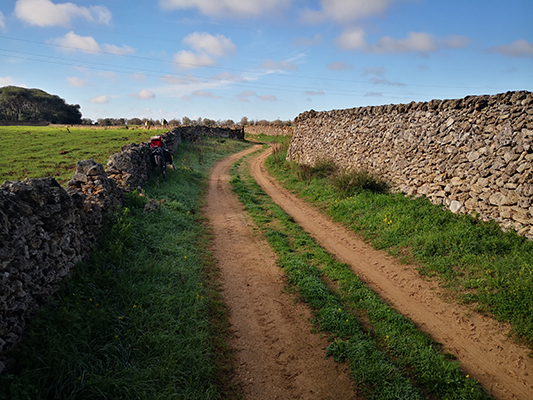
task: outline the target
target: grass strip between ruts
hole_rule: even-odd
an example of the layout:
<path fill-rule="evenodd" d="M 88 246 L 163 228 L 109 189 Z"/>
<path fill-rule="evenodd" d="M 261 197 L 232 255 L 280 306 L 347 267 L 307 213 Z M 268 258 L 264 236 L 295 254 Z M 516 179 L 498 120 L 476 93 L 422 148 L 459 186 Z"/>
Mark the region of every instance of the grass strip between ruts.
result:
<path fill-rule="evenodd" d="M 332 341 L 327 350 L 327 354 L 332 356 L 338 361 L 348 360 L 354 381 L 361 385 L 368 396 L 375 399 L 416 399 L 428 396 L 446 399 L 491 399 L 474 379 L 464 375 L 456 362 L 440 352 L 440 346 L 415 328 L 414 324 L 381 301 L 346 265 L 338 262 L 324 250 L 272 201 L 240 166 L 242 160 L 234 165 L 231 170 L 233 188 L 254 220 L 278 255 L 278 264 L 285 271 L 289 282 L 297 287 L 301 297 L 315 309 L 316 324 L 319 329 L 332 335 Z"/>

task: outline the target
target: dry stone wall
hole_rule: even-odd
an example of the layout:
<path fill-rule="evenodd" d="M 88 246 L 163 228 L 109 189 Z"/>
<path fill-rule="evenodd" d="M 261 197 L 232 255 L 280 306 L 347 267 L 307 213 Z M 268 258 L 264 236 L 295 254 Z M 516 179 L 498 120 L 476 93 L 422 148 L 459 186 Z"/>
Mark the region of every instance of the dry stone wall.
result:
<path fill-rule="evenodd" d="M 293 134 L 293 126 L 286 126 L 264 125 L 247 125 L 243 128 L 246 134 L 254 135 L 258 135 L 262 134 L 270 136 L 289 136 Z"/>
<path fill-rule="evenodd" d="M 496 220 L 504 229 L 513 228 L 526 237 L 533 239 L 533 92 L 518 91 L 489 96 L 469 96 L 462 99 L 425 102 L 318 112 L 312 110 L 301 114 L 295 120 L 295 132 L 288 151 L 287 159 L 310 165 L 321 159 L 332 159 L 339 167 L 349 169 L 364 169 L 375 172 L 393 183 L 398 190 L 413 196 L 427 196 L 433 203 L 446 205 L 452 212 L 475 213 L 484 220 Z"/>
<path fill-rule="evenodd" d="M 60 286 L 63 280 L 77 263 L 87 258 L 109 213 L 121 206 L 125 191 L 134 190 L 146 183 L 155 167 L 150 158 L 150 143 L 126 145 L 121 152 L 111 156 L 105 172 L 103 165 L 91 160 L 79 161 L 74 175 L 64 189 L 54 178 L 28 179 L 21 181 L 6 181 L 0 187 L 0 373 L 3 369 L 7 351 L 22 339 L 26 325 L 35 313 Z M 206 130 L 202 127 L 182 127 L 174 129 L 163 136 L 166 148 L 171 151 L 176 151 L 184 133 L 190 141 L 207 134 L 244 139 L 243 130 Z"/>

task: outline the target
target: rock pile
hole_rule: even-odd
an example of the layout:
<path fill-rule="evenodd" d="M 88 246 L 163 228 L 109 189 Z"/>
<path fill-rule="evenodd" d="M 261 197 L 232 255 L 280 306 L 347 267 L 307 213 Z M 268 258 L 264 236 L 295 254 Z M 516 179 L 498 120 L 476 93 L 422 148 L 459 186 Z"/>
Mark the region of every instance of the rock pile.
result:
<path fill-rule="evenodd" d="M 288 153 L 288 159 L 312 165 L 319 159 L 330 158 L 339 166 L 348 169 L 366 169 L 382 175 L 407 195 L 424 195 L 437 204 L 444 204 L 453 212 L 476 213 L 484 220 L 496 220 L 504 229 L 513 228 L 523 235 L 533 240 L 533 92 L 519 91 L 489 96 L 470 96 L 463 99 L 368 107 L 322 112 L 309 111 L 301 114 L 295 119 L 295 131 Z"/>

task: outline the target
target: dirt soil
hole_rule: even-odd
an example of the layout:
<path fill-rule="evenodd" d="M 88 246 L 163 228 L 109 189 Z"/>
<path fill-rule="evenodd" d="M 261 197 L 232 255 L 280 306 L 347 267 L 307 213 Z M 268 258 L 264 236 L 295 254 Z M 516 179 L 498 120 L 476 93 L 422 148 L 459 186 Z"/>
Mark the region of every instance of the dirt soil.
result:
<path fill-rule="evenodd" d="M 302 304 L 294 304 L 291 296 L 284 291 L 285 286 L 282 274 L 275 265 L 275 256 L 247 218 L 241 205 L 229 188 L 228 168 L 240 157 L 255 150 L 257 146 L 226 159 L 215 166 L 211 174 L 207 211 L 215 233 L 214 251 L 224 280 L 224 299 L 230 308 L 233 339 L 232 345 L 236 353 L 236 381 L 247 399 L 351 399 L 359 398 L 348 378 L 347 367 L 324 358 L 325 339 L 310 333 L 310 311 Z M 420 276 L 415 267 L 400 264 L 384 252 L 374 250 L 352 232 L 341 226 L 283 188 L 265 172 L 264 161 L 270 152 L 264 152 L 249 163 L 250 172 L 268 195 L 289 214 L 326 249 L 348 265 L 383 299 L 440 343 L 459 360 L 465 373 L 475 378 L 498 399 L 533 400 L 533 361 L 530 350 L 508 338 L 509 326 L 472 312 L 467 308 L 445 300 L 445 290 Z"/>

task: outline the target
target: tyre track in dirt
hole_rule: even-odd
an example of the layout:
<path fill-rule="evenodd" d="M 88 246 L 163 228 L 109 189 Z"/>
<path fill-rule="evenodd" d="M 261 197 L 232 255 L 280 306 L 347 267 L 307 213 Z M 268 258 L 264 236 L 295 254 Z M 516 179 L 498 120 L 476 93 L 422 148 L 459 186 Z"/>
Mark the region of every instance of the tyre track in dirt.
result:
<path fill-rule="evenodd" d="M 233 163 L 243 156 L 257 150 L 260 146 L 255 147 L 233 155 L 216 164 L 210 174 L 207 203 L 204 209 L 214 233 L 213 253 L 222 277 L 223 297 L 230 311 L 230 343 L 235 355 L 233 382 L 237 384 L 246 399 L 357 399 L 352 383 L 348 376 L 346 364 L 336 364 L 332 358 L 325 359 L 324 348 L 328 345 L 327 340 L 311 333 L 312 327 L 309 320 L 312 316 L 308 308 L 302 303 L 294 304 L 293 297 L 285 292 L 285 283 L 282 272 L 275 264 L 275 255 L 267 243 L 247 217 L 242 205 L 230 188 L 228 170 Z"/>
<path fill-rule="evenodd" d="M 485 388 L 499 399 L 533 400 L 533 360 L 529 355 L 530 351 L 507 337 L 509 326 L 478 314 L 453 302 L 449 303 L 444 301 L 442 295 L 444 291 L 434 282 L 427 281 L 420 276 L 414 267 L 400 264 L 383 252 L 375 250 L 350 231 L 339 224 L 335 223 L 316 209 L 286 190 L 265 171 L 264 162 L 272 150 L 268 150 L 249 162 L 252 175 L 265 192 L 324 247 L 341 261 L 351 266 L 352 270 L 388 303 L 405 316 L 413 320 L 418 327 L 444 346 L 445 350 L 455 355 L 460 362 L 464 372 L 476 378 Z"/>

